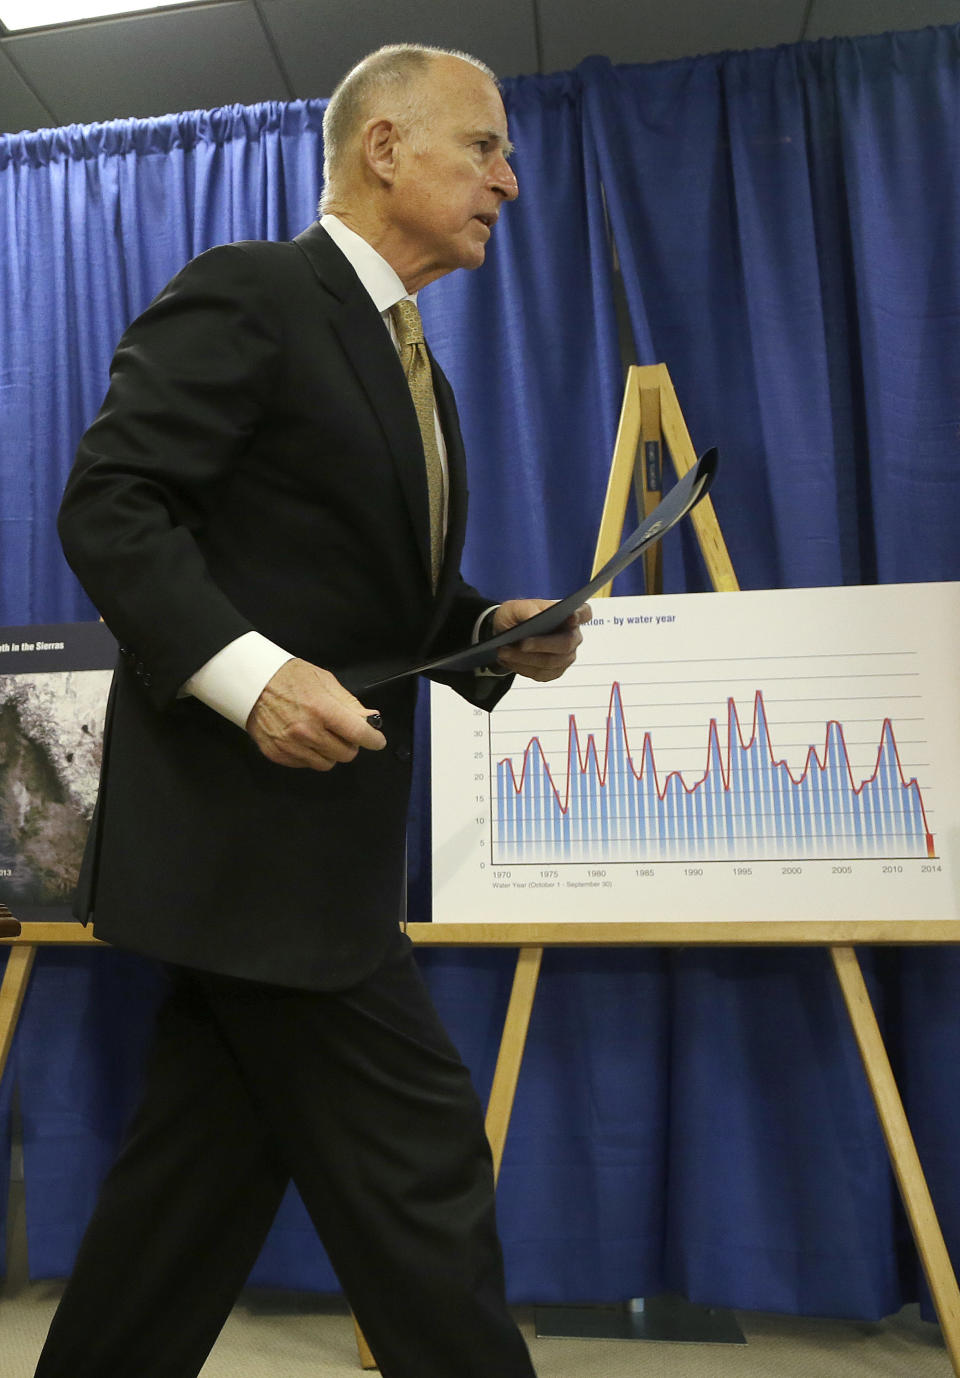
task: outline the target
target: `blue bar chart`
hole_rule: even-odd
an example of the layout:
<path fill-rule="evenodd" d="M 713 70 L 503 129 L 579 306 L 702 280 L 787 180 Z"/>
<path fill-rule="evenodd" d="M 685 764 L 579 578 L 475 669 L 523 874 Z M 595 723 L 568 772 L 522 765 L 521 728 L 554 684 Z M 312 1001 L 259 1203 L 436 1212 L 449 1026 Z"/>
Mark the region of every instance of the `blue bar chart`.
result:
<path fill-rule="evenodd" d="M 935 855 L 918 780 L 904 777 L 891 719 L 883 719 L 875 767 L 869 777 L 856 781 L 847 750 L 842 722 L 827 721 L 821 747 L 811 744 L 798 774 L 774 752 L 762 692 L 755 692 L 752 723 L 743 731 L 735 699 L 729 697 L 724 728 L 713 717 L 704 728 L 706 767 L 697 778 L 658 771 L 653 734 L 646 732 L 636 753 L 629 742 L 620 685 L 613 682 L 602 744 L 591 733 L 583 742 L 575 716 L 571 714 L 564 774 L 555 779 L 536 735 L 526 747 L 520 766 L 510 757 L 497 761 L 493 810 L 493 862 L 529 864 L 572 861 L 817 859 L 856 856 L 914 857 Z"/>
<path fill-rule="evenodd" d="M 434 685 L 431 698 L 434 920 L 458 922 L 758 921 L 960 919 L 960 717 L 955 706 L 960 670 L 960 584 L 932 584 L 606 599 L 597 603 L 575 666 L 558 680 L 543 684 L 519 678 L 490 715 Z"/>

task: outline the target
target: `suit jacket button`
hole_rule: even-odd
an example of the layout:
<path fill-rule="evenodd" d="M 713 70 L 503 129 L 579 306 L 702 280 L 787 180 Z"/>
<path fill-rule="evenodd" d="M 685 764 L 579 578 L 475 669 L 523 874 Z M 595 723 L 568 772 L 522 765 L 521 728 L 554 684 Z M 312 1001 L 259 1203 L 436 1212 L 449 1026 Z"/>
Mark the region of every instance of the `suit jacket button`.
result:
<path fill-rule="evenodd" d="M 411 758 L 411 748 L 404 746 L 398 746 L 395 750 L 395 755 L 400 761 L 405 762 L 409 761 Z"/>
<path fill-rule="evenodd" d="M 148 672 L 142 675 L 142 682 L 145 687 L 150 687 L 152 683 L 152 675 Z"/>
<path fill-rule="evenodd" d="M 135 673 L 137 677 L 142 677 L 144 672 L 144 667 L 142 662 L 138 662 L 135 668 Z"/>

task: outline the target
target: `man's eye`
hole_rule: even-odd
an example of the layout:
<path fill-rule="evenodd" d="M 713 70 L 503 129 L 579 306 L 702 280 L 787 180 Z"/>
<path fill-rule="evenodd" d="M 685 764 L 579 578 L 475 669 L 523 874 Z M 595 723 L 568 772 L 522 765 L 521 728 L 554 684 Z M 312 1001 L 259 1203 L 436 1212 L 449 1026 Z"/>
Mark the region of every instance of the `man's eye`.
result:
<path fill-rule="evenodd" d="M 489 140 L 484 139 L 475 142 L 475 146 L 479 148 L 481 152 L 485 154 L 489 151 L 491 145 Z"/>

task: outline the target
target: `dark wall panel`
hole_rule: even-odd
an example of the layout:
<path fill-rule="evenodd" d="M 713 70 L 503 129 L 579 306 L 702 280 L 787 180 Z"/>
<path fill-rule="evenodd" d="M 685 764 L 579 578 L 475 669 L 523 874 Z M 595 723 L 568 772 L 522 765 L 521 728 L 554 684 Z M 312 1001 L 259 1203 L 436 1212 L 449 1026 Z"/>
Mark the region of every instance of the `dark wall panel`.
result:
<path fill-rule="evenodd" d="M 4 43 L 24 72 L 48 100 L 62 122 L 88 122 L 126 116 L 159 114 L 236 102 L 245 103 L 286 96 L 285 87 L 252 6 L 242 0 L 238 2 L 87 24 L 12 38 Z"/>
<path fill-rule="evenodd" d="M 328 96 L 339 78 L 366 53 L 388 42 L 418 42 L 468 51 L 490 65 L 502 77 L 537 71 L 533 0 L 486 0 L 481 4 L 452 4 L 447 0 L 408 0 L 404 3 L 384 5 L 382 0 L 326 0 L 322 7 L 299 0 L 262 0 L 266 21 L 277 42 L 281 56 L 298 96 Z"/>

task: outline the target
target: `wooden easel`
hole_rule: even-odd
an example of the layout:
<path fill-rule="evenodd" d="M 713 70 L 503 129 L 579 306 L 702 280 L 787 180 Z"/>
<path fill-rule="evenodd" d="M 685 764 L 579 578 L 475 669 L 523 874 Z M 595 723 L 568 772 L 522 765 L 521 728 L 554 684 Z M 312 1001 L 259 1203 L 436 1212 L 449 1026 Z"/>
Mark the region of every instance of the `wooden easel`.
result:
<path fill-rule="evenodd" d="M 407 934 L 424 945 L 476 944 L 520 946 L 486 1118 L 496 1171 L 501 1163 L 545 945 L 828 945 L 874 1101 L 895 1175 L 926 1276 L 954 1373 L 960 1378 L 960 1293 L 853 943 L 960 943 L 960 924 L 953 922 L 903 923 L 712 923 L 707 926 L 659 922 L 638 924 L 533 925 L 487 924 L 410 924 Z M 594 574 L 613 555 L 620 541 L 631 487 L 635 489 L 638 509 L 644 516 L 660 498 L 664 441 L 679 479 L 696 463 L 696 456 L 665 364 L 630 368 L 593 565 Z M 709 496 L 690 514 L 714 590 L 735 592 L 739 587 Z M 660 546 L 644 555 L 648 593 L 661 589 Z M 644 462 L 636 464 L 641 444 Z"/>

